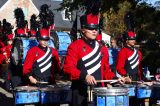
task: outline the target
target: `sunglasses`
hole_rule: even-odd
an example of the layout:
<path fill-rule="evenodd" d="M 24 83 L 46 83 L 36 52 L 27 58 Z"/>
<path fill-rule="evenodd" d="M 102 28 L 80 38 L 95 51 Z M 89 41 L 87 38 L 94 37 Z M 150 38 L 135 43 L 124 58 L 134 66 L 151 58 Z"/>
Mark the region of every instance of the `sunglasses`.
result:
<path fill-rule="evenodd" d="M 98 28 L 88 28 L 90 27 L 86 28 L 86 29 L 91 30 L 96 30 L 97 32 Z"/>
<path fill-rule="evenodd" d="M 49 39 L 41 39 L 39 40 L 45 41 L 49 41 Z"/>

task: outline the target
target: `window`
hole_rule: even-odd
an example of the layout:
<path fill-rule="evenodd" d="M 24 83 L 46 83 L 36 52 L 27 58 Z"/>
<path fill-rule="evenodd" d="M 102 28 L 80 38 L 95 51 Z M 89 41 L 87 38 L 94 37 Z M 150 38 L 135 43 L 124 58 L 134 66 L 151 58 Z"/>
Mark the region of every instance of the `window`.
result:
<path fill-rule="evenodd" d="M 61 13 L 62 15 L 62 19 L 67 21 L 71 21 L 71 12 L 66 12 L 69 10 L 65 9 L 67 10 L 63 10 Z"/>

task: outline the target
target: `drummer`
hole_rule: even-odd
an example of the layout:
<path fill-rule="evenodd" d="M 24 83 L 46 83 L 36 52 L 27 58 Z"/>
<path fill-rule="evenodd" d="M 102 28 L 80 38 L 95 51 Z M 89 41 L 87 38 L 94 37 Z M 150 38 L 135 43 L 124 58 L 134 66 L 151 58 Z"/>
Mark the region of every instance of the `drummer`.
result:
<path fill-rule="evenodd" d="M 29 80 L 30 84 L 34 84 L 33 85 L 38 83 L 41 82 L 52 84 L 55 83 L 54 79 L 54 75 L 55 73 L 60 71 L 60 63 L 58 55 L 58 53 L 54 48 L 50 47 L 48 47 L 48 43 L 49 39 L 50 39 L 48 30 L 46 29 L 42 29 L 39 31 L 38 38 L 39 45 L 31 48 L 27 53 L 24 63 L 23 69 L 23 73 L 27 78 Z"/>
<path fill-rule="evenodd" d="M 129 32 L 126 32 L 124 36 L 125 36 L 125 45 L 120 51 L 118 55 L 117 60 L 116 68 L 119 74 L 123 76 L 129 76 L 131 80 L 135 81 L 139 81 L 142 80 L 142 66 L 141 68 L 142 55 L 140 51 L 136 48 L 135 49 L 136 39 L 136 33 L 132 31 L 127 31 Z"/>
<path fill-rule="evenodd" d="M 91 13 L 92 14 L 86 14 L 82 16 L 81 16 L 80 20 L 81 24 L 81 32 L 83 37 L 73 42 L 69 45 L 64 64 L 64 72 L 68 74 L 69 74 L 72 84 L 71 88 L 73 91 L 73 97 L 72 106 L 86 106 L 87 104 L 87 85 L 92 85 L 101 87 L 103 86 L 104 88 L 105 84 L 103 83 L 97 83 L 97 80 L 106 80 L 113 79 L 115 76 L 113 72 L 111 70 L 109 66 L 108 58 L 108 49 L 102 44 L 96 41 L 96 37 L 98 34 L 98 26 L 99 28 L 98 21 L 98 15 L 95 15 Z M 122 83 L 124 82 L 124 78 L 119 78 L 118 81 L 120 81 Z"/>
<path fill-rule="evenodd" d="M 6 38 L 5 42 L 6 40 L 6 45 L 0 49 L 0 53 L 2 54 L 0 58 L 0 63 L 2 63 L 9 64 L 10 62 L 10 52 L 12 47 L 13 41 L 13 39 L 14 35 L 12 34 L 8 34 L 7 36 L 6 34 Z"/>
<path fill-rule="evenodd" d="M 8 34 L 4 35 L 5 37 L 5 46 L 0 49 L 0 66 L 2 70 L 1 70 L 3 73 L 2 77 L 3 77 L 5 81 L 4 84 L 5 89 L 9 91 L 12 89 L 11 84 L 10 70 L 9 67 L 10 61 L 10 57 L 11 53 L 10 52 L 12 47 L 14 36 L 11 32 Z"/>
<path fill-rule="evenodd" d="M 127 31 L 129 32 L 126 32 L 124 36 L 125 36 L 125 46 L 120 50 L 117 58 L 117 62 L 116 67 L 117 71 L 120 75 L 124 77 L 128 77 L 128 79 L 130 82 L 135 81 L 141 81 L 142 79 L 142 72 L 143 74 L 141 64 L 142 56 L 141 52 L 136 48 L 135 49 L 136 37 L 136 33 L 132 31 Z M 145 103 L 142 101 L 137 101 L 139 100 L 132 101 L 135 99 L 132 99 L 130 103 L 130 106 L 138 106 L 142 103 Z"/>

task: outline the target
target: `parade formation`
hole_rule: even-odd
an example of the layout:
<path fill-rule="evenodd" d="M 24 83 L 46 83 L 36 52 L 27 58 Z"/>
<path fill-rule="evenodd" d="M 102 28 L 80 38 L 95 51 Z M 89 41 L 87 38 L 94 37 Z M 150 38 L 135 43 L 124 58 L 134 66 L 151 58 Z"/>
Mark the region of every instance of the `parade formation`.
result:
<path fill-rule="evenodd" d="M 4 86 L 7 91 L 13 93 L 14 105 L 17 106 L 32 104 L 36 106 L 59 106 L 62 104 L 67 104 L 70 106 L 147 106 L 151 106 L 157 103 L 160 98 L 160 85 L 159 78 L 149 75 L 148 70 L 144 70 L 141 64 L 142 58 L 142 53 L 135 47 L 137 34 L 130 25 L 130 23 L 123 37 L 123 47 L 117 47 L 117 42 L 115 38 L 111 38 L 110 47 L 106 45 L 102 38 L 101 20 L 101 16 L 97 8 L 91 8 L 86 11 L 87 12 L 80 17 L 80 30 L 81 38 L 77 39 L 73 42 L 71 35 L 66 32 L 54 30 L 54 15 L 47 4 L 43 4 L 40 8 L 40 12 L 37 17 L 34 13 L 30 18 L 30 22 L 26 21 L 22 8 L 16 8 L 14 11 L 14 16 L 16 20 L 16 24 L 15 28 L 4 18 L 0 24 L 0 72 L 1 76 L 4 80 Z M 148 105 L 145 104 L 147 100 Z"/>

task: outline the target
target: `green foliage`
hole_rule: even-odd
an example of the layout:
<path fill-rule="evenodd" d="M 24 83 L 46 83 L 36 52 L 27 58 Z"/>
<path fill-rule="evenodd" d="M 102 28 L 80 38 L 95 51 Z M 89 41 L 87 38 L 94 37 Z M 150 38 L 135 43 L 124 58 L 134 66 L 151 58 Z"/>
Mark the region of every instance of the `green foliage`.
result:
<path fill-rule="evenodd" d="M 136 26 L 136 30 L 138 37 L 138 42 L 142 42 L 141 41 L 146 42 L 140 45 L 144 45 L 142 46 L 143 62 L 143 66 L 147 66 L 149 67 L 152 74 L 157 73 L 155 72 L 157 67 L 160 67 L 160 34 L 159 35 L 160 31 L 159 29 L 160 27 L 160 19 L 159 14 L 160 16 L 160 11 L 156 10 L 155 7 L 153 7 L 149 5 L 146 3 L 142 3 L 138 5 L 137 6 L 134 12 L 136 18 L 135 19 Z"/>
<path fill-rule="evenodd" d="M 118 6 L 119 10 L 115 11 L 114 11 L 112 7 L 110 10 L 105 12 L 104 15 L 105 19 L 104 23 L 105 25 L 104 30 L 108 31 L 108 33 L 113 35 L 114 36 L 118 36 L 122 34 L 126 29 L 126 27 L 124 23 L 124 16 L 129 9 L 131 8 L 131 4 L 129 2 L 125 1 L 125 2 L 119 4 Z M 109 27 L 109 31 L 108 29 Z"/>

